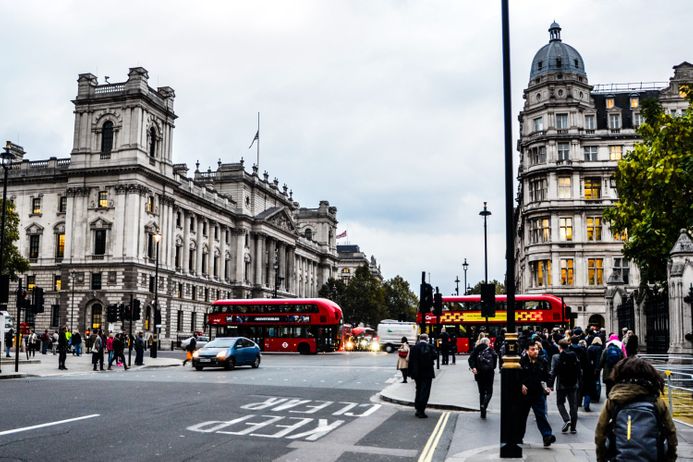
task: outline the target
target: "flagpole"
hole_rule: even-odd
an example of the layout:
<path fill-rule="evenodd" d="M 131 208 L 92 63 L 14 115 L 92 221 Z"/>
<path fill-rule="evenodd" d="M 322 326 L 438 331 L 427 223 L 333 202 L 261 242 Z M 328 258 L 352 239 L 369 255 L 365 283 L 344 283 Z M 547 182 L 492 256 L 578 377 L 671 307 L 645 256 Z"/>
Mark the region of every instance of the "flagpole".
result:
<path fill-rule="evenodd" d="M 256 150 L 257 148 L 256 163 L 259 171 L 260 164 L 259 163 L 260 153 L 259 155 L 260 140 L 259 136 L 260 122 L 260 114 L 258 111 L 258 126 L 257 130 L 258 136 Z"/>

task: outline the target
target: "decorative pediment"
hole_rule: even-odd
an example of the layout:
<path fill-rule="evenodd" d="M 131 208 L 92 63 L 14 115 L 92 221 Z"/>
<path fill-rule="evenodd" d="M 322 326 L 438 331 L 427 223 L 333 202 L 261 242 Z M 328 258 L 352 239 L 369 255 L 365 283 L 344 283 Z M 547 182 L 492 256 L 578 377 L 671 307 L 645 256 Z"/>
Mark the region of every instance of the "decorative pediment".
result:
<path fill-rule="evenodd" d="M 65 232 L 65 224 L 64 222 L 60 222 L 55 225 L 53 229 L 55 234 L 64 234 Z"/>
<path fill-rule="evenodd" d="M 42 226 L 36 223 L 32 223 L 32 224 L 25 228 L 26 234 L 31 235 L 35 235 L 39 234 L 39 235 L 43 233 L 44 229 Z"/>
<path fill-rule="evenodd" d="M 284 207 L 274 207 L 264 211 L 255 218 L 257 218 L 287 232 L 292 233 L 296 232 L 296 226 L 292 217 Z"/>
<path fill-rule="evenodd" d="M 105 229 L 110 230 L 112 227 L 112 223 L 108 221 L 101 217 L 99 217 L 90 223 L 90 229 L 92 230 L 96 230 Z"/>

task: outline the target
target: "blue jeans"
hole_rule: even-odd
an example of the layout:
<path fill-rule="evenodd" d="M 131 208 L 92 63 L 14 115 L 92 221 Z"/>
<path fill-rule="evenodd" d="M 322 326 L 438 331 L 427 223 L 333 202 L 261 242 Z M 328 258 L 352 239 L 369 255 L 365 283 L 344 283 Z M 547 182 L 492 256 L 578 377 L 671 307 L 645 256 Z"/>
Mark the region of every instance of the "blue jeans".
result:
<path fill-rule="evenodd" d="M 10 346 L 9 344 L 5 346 L 6 357 L 10 357 L 11 345 Z"/>
<path fill-rule="evenodd" d="M 74 354 L 78 356 L 82 355 L 81 354 L 82 349 L 81 347 L 81 343 L 74 345 Z"/>
<path fill-rule="evenodd" d="M 533 411 L 536 419 L 538 429 L 544 438 L 548 437 L 552 435 L 552 430 L 547 417 L 547 404 L 546 395 L 540 395 L 536 396 L 531 396 L 523 397 L 522 412 L 520 423 L 520 432 L 521 440 L 524 436 L 526 428 L 526 423 L 529 413 L 530 407 Z"/>

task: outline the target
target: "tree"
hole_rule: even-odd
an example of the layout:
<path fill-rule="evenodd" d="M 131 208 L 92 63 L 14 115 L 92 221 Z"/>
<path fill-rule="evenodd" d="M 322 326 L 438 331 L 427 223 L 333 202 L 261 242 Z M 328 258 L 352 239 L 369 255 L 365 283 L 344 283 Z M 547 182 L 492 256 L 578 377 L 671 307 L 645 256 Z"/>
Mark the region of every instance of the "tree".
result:
<path fill-rule="evenodd" d="M 505 294 L 506 290 L 504 284 L 494 279 L 495 280 L 489 281 L 489 284 L 495 284 L 495 294 Z M 469 294 L 481 294 L 481 285 L 485 282 L 480 280 L 477 284 L 470 289 Z"/>
<path fill-rule="evenodd" d="M 418 298 L 415 293 L 411 291 L 409 283 L 398 275 L 384 283 L 384 294 L 388 317 L 396 320 L 415 321 L 418 302 Z"/>
<path fill-rule="evenodd" d="M 386 317 L 387 313 L 385 303 L 385 298 L 383 286 L 379 279 L 372 275 L 367 265 L 363 265 L 357 269 L 346 287 L 343 296 L 339 298 L 339 303 L 343 310 L 344 317 L 345 321 L 355 325 L 361 322 L 374 326 L 382 319 Z"/>
<path fill-rule="evenodd" d="M 329 278 L 327 282 L 323 284 L 318 293 L 319 297 L 330 299 L 341 306 L 340 299 L 344 296 L 346 289 L 346 284 L 342 280 L 331 278 Z"/>
<path fill-rule="evenodd" d="M 619 198 L 604 214 L 605 220 L 609 222 L 612 232 L 625 236 L 623 251 L 625 257 L 633 260 L 640 269 L 642 285 L 656 283 L 666 286 L 668 256 L 682 229 L 692 230 L 693 224 L 693 111 L 689 104 L 693 103 L 693 92 L 682 86 L 681 90 L 686 93 L 689 106 L 682 116 L 667 115 L 658 101 L 646 101 L 642 103 L 644 122 L 637 131 L 642 139 L 618 164 L 614 177 Z"/>
<path fill-rule="evenodd" d="M 30 266 L 29 261 L 21 255 L 16 245 L 19 238 L 19 217 L 15 210 L 13 202 L 8 200 L 6 204 L 5 239 L 5 248 L 0 250 L 3 251 L 4 263 L 4 274 L 8 274 L 11 279 L 16 279 L 19 274 L 24 273 L 29 270 Z M 2 202 L 0 198 L 0 207 L 2 206 Z"/>

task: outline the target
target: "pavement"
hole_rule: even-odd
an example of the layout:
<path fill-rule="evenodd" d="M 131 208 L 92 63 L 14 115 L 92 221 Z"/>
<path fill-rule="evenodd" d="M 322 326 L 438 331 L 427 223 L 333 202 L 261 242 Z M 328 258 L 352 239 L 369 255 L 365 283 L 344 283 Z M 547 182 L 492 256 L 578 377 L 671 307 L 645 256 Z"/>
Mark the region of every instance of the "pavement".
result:
<path fill-rule="evenodd" d="M 489 407 L 487 418 L 482 420 L 479 416 L 479 401 L 476 383 L 468 367 L 468 355 L 458 355 L 455 365 L 441 365 L 433 382 L 428 408 L 454 412 L 457 418 L 448 420 L 454 422 L 455 428 L 445 460 L 451 462 L 499 460 L 500 410 L 500 375 L 496 374 L 494 385 L 494 394 Z M 549 419 L 557 440 L 550 448 L 544 448 L 531 412 L 528 421 L 522 460 L 539 461 L 596 461 L 594 438 L 594 432 L 601 407 L 599 403 L 592 403 L 592 412 L 586 413 L 579 407 L 577 434 L 561 434 L 562 421 L 556 406 L 555 394 L 551 394 L 548 401 Z M 406 383 L 393 383 L 381 391 L 380 398 L 386 401 L 413 407 L 415 388 L 414 382 L 410 380 Z M 693 427 L 682 422 L 676 422 L 679 444 L 678 449 L 679 461 L 693 461 Z"/>
<path fill-rule="evenodd" d="M 67 371 L 58 370 L 58 355 L 54 355 L 49 351 L 45 356 L 39 352 L 27 362 L 25 354 L 20 352 L 19 372 L 15 373 L 14 366 L 14 354 L 8 359 L 3 353 L 2 357 L 0 379 L 32 377 L 46 377 L 80 375 L 93 372 L 91 361 L 92 354 L 83 354 L 79 356 L 68 354 L 66 360 Z M 145 351 L 144 366 L 134 366 L 135 352 L 132 352 L 132 370 L 149 368 L 172 367 L 182 365 L 182 357 L 178 359 L 162 357 L 150 358 Z M 104 371 L 103 373 L 110 373 L 125 372 L 123 367 L 117 367 L 114 363 L 112 371 Z M 104 367 L 107 368 L 107 355 L 104 355 L 105 359 Z M 126 351 L 126 361 L 128 356 Z"/>

